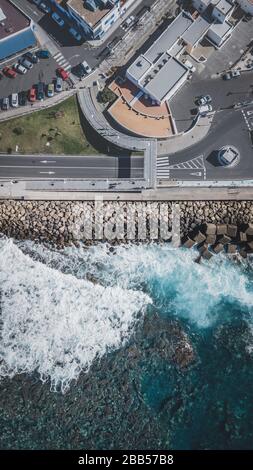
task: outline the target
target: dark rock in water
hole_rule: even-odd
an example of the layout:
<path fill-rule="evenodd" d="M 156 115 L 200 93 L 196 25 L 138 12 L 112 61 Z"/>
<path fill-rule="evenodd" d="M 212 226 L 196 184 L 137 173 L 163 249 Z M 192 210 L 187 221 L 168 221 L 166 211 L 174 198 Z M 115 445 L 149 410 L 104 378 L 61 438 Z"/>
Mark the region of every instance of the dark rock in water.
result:
<path fill-rule="evenodd" d="M 229 237 L 234 238 L 237 236 L 237 226 L 235 225 L 229 224 L 231 225 L 228 225 L 227 229 L 227 233 Z"/>
<path fill-rule="evenodd" d="M 206 240 L 206 236 L 201 232 L 199 231 L 197 235 L 194 238 L 195 242 L 197 243 L 201 243 L 205 241 Z"/>
<path fill-rule="evenodd" d="M 205 231 L 207 235 L 215 235 L 216 233 L 217 228 L 215 224 L 211 223 L 206 223 L 205 227 Z"/>
<path fill-rule="evenodd" d="M 228 244 L 231 240 L 231 238 L 229 236 L 225 235 L 223 235 L 222 238 L 219 239 L 219 243 L 224 244 L 222 245 Z"/>
<path fill-rule="evenodd" d="M 184 242 L 183 246 L 187 248 L 192 248 L 194 246 L 195 242 L 195 241 L 190 238 L 189 238 Z"/>
<path fill-rule="evenodd" d="M 221 252 L 222 250 L 223 252 L 224 246 L 224 245 L 220 243 L 215 244 L 212 248 L 213 250 L 213 251 L 217 254 Z"/>
<path fill-rule="evenodd" d="M 253 241 L 249 242 L 247 244 L 247 252 L 249 253 L 253 253 Z"/>
<path fill-rule="evenodd" d="M 216 243 L 216 235 L 208 235 L 206 239 L 206 243 L 209 245 L 212 245 Z"/>
<path fill-rule="evenodd" d="M 218 225 L 217 226 L 217 235 L 226 235 L 227 233 L 227 225 L 225 224 L 220 224 Z"/>
<path fill-rule="evenodd" d="M 237 250 L 237 245 L 235 244 L 231 244 L 233 243 L 227 245 L 227 253 L 230 254 L 235 254 Z"/>
<path fill-rule="evenodd" d="M 207 244 L 204 243 L 204 244 L 199 245 L 198 248 L 199 253 L 202 254 L 206 251 L 208 247 Z"/>
<path fill-rule="evenodd" d="M 246 247 L 240 247 L 239 252 L 241 257 L 243 258 L 247 258 L 247 252 L 245 248 Z"/>
<path fill-rule="evenodd" d="M 212 258 L 213 254 L 207 249 L 202 253 L 202 256 L 203 258 L 208 260 Z"/>
<path fill-rule="evenodd" d="M 242 242 L 246 242 L 247 240 L 247 234 L 246 233 L 241 231 L 239 235 L 241 243 Z"/>
<path fill-rule="evenodd" d="M 248 226 L 245 232 L 247 235 L 253 236 L 253 224 L 251 223 L 249 224 L 248 225 Z"/>
<path fill-rule="evenodd" d="M 200 264 L 201 262 L 201 255 L 199 255 L 194 261 L 195 263 Z"/>

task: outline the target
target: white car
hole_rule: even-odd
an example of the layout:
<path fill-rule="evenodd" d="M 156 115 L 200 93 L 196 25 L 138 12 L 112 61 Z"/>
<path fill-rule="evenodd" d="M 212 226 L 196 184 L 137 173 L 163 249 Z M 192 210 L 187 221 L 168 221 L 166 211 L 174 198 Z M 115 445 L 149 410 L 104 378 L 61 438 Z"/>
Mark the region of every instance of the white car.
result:
<path fill-rule="evenodd" d="M 18 98 L 18 94 L 16 93 L 12 93 L 11 98 L 11 106 L 17 108 L 19 105 Z"/>
<path fill-rule="evenodd" d="M 211 105 L 210 104 L 207 104 L 199 106 L 199 114 L 202 116 L 207 116 L 205 115 L 209 112 L 212 112 L 213 109 Z"/>
<path fill-rule="evenodd" d="M 22 65 L 18 63 L 15 63 L 13 67 L 14 69 L 15 70 L 20 73 L 23 74 L 27 73 L 27 68 L 26 68 Z"/>
<path fill-rule="evenodd" d="M 52 19 L 61 27 L 63 27 L 65 23 L 63 19 L 56 13 L 54 12 L 52 15 Z"/>
<path fill-rule="evenodd" d="M 92 72 L 92 70 L 86 61 L 84 60 L 81 64 L 86 73 L 88 74 Z"/>

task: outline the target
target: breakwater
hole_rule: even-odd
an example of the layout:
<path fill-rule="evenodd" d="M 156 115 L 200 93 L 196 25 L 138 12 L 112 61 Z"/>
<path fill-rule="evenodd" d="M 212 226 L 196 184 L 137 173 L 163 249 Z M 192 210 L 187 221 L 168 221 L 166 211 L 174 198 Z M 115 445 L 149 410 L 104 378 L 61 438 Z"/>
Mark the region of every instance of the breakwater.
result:
<path fill-rule="evenodd" d="M 244 257 L 253 252 L 253 203 L 249 201 L 222 201 L 152 202 L 102 201 L 98 199 L 97 201 L 81 202 L 59 201 L 17 201 L 9 200 L 0 202 L 0 232 L 9 237 L 47 242 L 62 247 L 83 242 L 89 245 L 96 241 L 108 241 L 114 244 L 131 242 L 170 241 L 172 236 L 171 231 L 173 227 L 173 213 L 177 213 L 179 221 L 180 243 L 189 248 L 196 246 L 203 257 L 210 258 L 213 254 L 223 251 L 233 254 L 239 251 Z"/>

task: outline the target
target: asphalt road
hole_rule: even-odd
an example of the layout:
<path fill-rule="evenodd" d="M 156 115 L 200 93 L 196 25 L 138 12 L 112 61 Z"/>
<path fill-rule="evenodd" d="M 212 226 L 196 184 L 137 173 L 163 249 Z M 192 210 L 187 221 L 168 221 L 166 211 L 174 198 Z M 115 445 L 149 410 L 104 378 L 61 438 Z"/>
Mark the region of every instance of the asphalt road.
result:
<path fill-rule="evenodd" d="M 206 80 L 202 80 L 197 76 L 186 83 L 175 97 L 170 102 L 171 110 L 179 133 L 188 129 L 197 110 L 197 106 L 195 102 L 197 96 L 209 94 L 212 98 L 212 105 L 214 110 L 228 109 L 236 103 L 247 100 L 253 100 L 253 72 L 243 72 L 239 78 L 228 80 L 224 80 L 220 77 Z"/>
<path fill-rule="evenodd" d="M 253 179 L 253 151 L 251 137 L 251 132 L 253 132 L 253 105 L 236 110 L 224 110 L 216 112 L 212 127 L 206 137 L 198 143 L 185 150 L 158 158 L 157 169 L 158 179 L 183 180 L 230 180 Z M 235 166 L 230 168 L 221 166 L 218 160 L 218 150 L 225 145 L 232 145 L 236 147 L 240 154 L 240 158 L 239 163 Z"/>
<path fill-rule="evenodd" d="M 121 179 L 139 179 L 144 177 L 144 158 L 140 156 L 124 157 L 100 156 L 44 156 L 0 155 L 0 178 L 23 179 L 30 178 L 43 179 L 54 178 L 52 179 L 63 178 L 90 179 Z"/>

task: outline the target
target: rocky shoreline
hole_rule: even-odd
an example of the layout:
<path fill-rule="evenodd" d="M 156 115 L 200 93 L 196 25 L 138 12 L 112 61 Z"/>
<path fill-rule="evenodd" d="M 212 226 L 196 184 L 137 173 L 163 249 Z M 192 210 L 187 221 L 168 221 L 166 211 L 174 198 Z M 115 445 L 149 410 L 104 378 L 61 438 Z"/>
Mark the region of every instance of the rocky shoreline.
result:
<path fill-rule="evenodd" d="M 51 244 L 61 248 L 72 245 L 77 245 L 81 242 L 90 245 L 97 241 L 108 241 L 113 244 L 133 242 L 168 241 L 172 238 L 170 233 L 166 238 L 161 234 L 171 230 L 173 209 L 180 213 L 180 244 L 190 248 L 197 247 L 201 256 L 208 259 L 214 254 L 222 251 L 232 254 L 239 252 L 243 258 L 249 253 L 253 253 L 253 203 L 249 201 L 212 201 L 180 202 L 176 203 L 168 202 L 108 202 L 36 201 L 19 201 L 9 200 L 0 202 L 0 233 L 9 237 L 24 240 L 28 239 Z M 140 237 L 140 226 L 143 230 Z M 154 220 L 157 225 L 154 230 Z"/>

